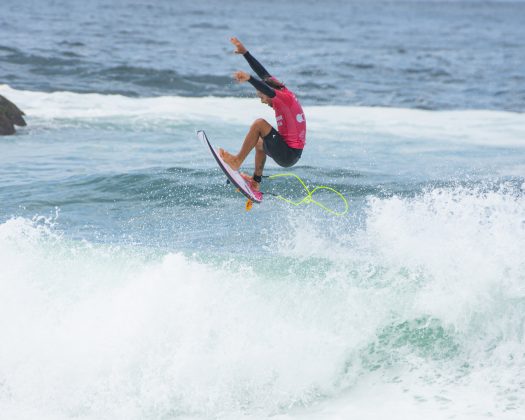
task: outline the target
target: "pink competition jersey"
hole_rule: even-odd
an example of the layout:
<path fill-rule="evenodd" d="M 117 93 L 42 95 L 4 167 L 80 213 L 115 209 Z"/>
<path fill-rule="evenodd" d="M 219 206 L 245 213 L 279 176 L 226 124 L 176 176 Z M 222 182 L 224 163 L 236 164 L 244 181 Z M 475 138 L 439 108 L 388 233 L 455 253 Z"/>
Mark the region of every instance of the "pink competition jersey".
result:
<path fill-rule="evenodd" d="M 306 135 L 306 123 L 304 114 L 301 106 L 293 93 L 286 88 L 279 90 L 275 90 L 276 95 L 273 99 L 273 106 L 277 123 L 277 129 L 279 133 L 283 138 L 289 147 L 297 149 L 303 149 L 305 145 Z"/>

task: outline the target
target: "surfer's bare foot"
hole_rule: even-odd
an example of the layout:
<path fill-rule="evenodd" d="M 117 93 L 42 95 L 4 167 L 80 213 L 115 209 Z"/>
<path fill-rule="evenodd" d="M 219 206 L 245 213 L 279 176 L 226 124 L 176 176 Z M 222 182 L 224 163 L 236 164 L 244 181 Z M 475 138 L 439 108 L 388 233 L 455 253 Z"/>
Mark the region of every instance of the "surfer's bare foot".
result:
<path fill-rule="evenodd" d="M 233 155 L 230 153 L 221 148 L 219 148 L 219 153 L 220 157 L 224 160 L 224 162 L 228 164 L 233 170 L 238 171 L 242 163 L 237 156 Z"/>

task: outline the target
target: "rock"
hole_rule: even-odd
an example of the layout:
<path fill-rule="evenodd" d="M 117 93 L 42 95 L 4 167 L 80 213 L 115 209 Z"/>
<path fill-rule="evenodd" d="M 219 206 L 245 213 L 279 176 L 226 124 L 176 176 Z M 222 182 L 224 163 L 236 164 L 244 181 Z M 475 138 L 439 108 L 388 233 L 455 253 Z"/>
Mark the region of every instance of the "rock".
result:
<path fill-rule="evenodd" d="M 14 126 L 26 126 L 26 123 L 23 117 L 24 112 L 20 110 L 17 106 L 1 95 L 0 96 L 0 135 L 7 135 L 14 134 L 15 130 Z"/>

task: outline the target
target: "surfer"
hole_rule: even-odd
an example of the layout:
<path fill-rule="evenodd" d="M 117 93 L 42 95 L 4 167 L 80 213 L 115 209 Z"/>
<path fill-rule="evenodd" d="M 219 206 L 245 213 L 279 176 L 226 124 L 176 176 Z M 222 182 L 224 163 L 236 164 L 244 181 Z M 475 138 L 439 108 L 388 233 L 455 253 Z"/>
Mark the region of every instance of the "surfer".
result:
<path fill-rule="evenodd" d="M 277 126 L 277 130 L 264 119 L 260 118 L 253 122 L 238 153 L 235 155 L 219 148 L 220 157 L 234 170 L 238 170 L 252 149 L 255 148 L 255 170 L 251 179 L 253 188 L 258 190 L 262 177 L 266 156 L 270 156 L 277 164 L 283 167 L 292 167 L 300 158 L 305 144 L 306 132 L 306 123 L 304 114 L 300 104 L 293 93 L 282 83 L 270 74 L 250 53 L 236 37 L 232 37 L 231 42 L 235 47 L 235 54 L 242 54 L 252 69 L 261 79 L 260 80 L 242 71 L 235 72 L 233 76 L 239 83 L 248 82 L 257 90 L 257 95 L 263 103 L 274 109 Z"/>

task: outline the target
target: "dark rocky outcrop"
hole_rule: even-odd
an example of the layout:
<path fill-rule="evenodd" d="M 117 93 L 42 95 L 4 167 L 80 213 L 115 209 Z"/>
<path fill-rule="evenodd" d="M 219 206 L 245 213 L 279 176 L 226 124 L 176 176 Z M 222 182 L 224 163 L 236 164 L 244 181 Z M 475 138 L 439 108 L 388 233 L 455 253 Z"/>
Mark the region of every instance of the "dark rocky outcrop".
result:
<path fill-rule="evenodd" d="M 26 123 L 23 117 L 24 112 L 20 110 L 17 106 L 1 95 L 0 96 L 0 135 L 7 135 L 14 134 L 15 130 L 14 126 L 26 126 Z"/>

